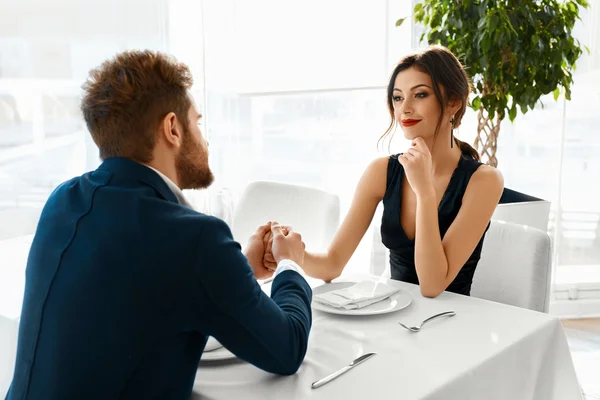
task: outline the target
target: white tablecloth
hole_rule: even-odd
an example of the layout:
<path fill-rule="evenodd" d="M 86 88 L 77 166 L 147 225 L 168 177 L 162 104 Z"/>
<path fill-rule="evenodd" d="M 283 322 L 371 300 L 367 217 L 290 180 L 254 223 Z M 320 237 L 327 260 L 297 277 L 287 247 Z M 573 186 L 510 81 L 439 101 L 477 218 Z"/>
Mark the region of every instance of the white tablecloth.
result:
<path fill-rule="evenodd" d="M 394 399 L 461 399 L 499 399 L 578 400 L 582 398 L 566 339 L 559 320 L 549 315 L 460 295 L 445 293 L 434 299 L 422 298 L 416 285 L 393 281 L 413 296 L 412 304 L 405 309 L 394 313 L 375 316 L 341 316 L 315 311 L 306 359 L 296 375 L 288 377 L 280 377 L 262 371 L 240 360 L 202 362 L 197 372 L 192 399 L 361 399 L 365 400 Z M 376 356 L 321 388 L 311 390 L 311 383 L 342 367 L 365 352 L 377 352 Z M 415 326 L 429 316 L 447 310 L 456 310 L 457 316 L 430 322 L 417 334 L 406 331 L 396 321 Z"/>
<path fill-rule="evenodd" d="M 445 292 L 436 299 L 422 298 L 417 286 L 401 282 L 390 281 L 412 294 L 412 304 L 404 310 L 379 316 L 341 316 L 315 311 L 307 356 L 298 373 L 287 378 L 269 374 L 239 360 L 211 362 L 202 362 L 197 372 L 192 399 L 357 399 L 368 400 L 391 399 L 461 399 L 499 399 L 581 400 L 581 396 L 568 346 L 560 322 L 550 315 Z M 7 321 L 16 321 L 19 315 L 24 283 L 24 271 L 31 235 L 2 242 L 2 259 L 0 271 L 0 315 Z M 318 389 L 311 389 L 311 383 L 342 367 L 365 352 L 378 352 L 376 356 L 337 379 Z M 420 333 L 410 333 L 400 326 L 397 321 L 414 326 L 429 316 L 447 310 L 456 310 L 457 316 L 429 323 Z M 0 364 L 0 397 L 2 397 L 10 370 L 14 359 L 14 349 L 7 355 L 5 346 L 0 346 L 0 356 L 8 365 Z"/>

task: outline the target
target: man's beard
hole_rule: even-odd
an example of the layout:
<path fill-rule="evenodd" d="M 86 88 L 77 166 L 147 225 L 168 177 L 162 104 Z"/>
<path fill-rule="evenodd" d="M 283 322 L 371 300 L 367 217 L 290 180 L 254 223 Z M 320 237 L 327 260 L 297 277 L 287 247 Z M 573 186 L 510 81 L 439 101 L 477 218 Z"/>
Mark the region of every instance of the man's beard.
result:
<path fill-rule="evenodd" d="M 207 149 L 203 147 L 200 143 L 193 139 L 190 130 L 185 130 L 181 150 L 176 160 L 177 175 L 181 189 L 201 189 L 209 187 L 212 183 L 214 179 L 212 172 L 208 164 L 208 154 Z"/>

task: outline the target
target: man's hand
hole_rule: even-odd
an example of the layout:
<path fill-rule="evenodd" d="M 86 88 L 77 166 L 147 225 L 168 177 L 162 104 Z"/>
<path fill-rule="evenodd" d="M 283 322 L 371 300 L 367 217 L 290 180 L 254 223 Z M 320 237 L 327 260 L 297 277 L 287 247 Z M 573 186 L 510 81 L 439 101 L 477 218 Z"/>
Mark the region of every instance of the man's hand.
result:
<path fill-rule="evenodd" d="M 251 267 L 252 267 L 254 274 L 257 279 L 265 279 L 273 275 L 274 270 L 266 268 L 263 263 L 263 260 L 265 252 L 265 243 L 262 241 L 266 234 L 271 232 L 271 222 L 267 222 L 265 225 L 259 226 L 256 232 L 251 236 L 245 249 L 245 254 Z"/>
<path fill-rule="evenodd" d="M 269 230 L 264 237 L 263 240 L 265 247 L 265 252 L 263 260 L 264 267 L 274 271 L 277 267 L 278 263 L 273 256 L 272 252 L 273 240 L 273 234 L 272 230 Z M 281 229 L 284 235 L 287 235 L 292 228 L 288 226 L 281 226 Z M 272 225 L 277 225 L 277 222 L 273 222 Z"/>

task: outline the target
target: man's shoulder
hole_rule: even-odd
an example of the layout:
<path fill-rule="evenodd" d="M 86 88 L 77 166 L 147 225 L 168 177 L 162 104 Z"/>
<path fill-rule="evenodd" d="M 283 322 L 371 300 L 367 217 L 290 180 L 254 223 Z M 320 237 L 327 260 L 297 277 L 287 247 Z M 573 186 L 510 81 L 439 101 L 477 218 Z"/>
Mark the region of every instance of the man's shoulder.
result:
<path fill-rule="evenodd" d="M 231 231 L 226 222 L 216 217 L 198 212 L 191 209 L 183 209 L 181 215 L 182 223 L 193 229 L 206 238 L 225 237 L 231 237 L 232 235 Z"/>
<path fill-rule="evenodd" d="M 54 197 L 63 195 L 69 191 L 76 190 L 81 194 L 82 187 L 86 187 L 89 189 L 93 189 L 97 187 L 107 185 L 112 175 L 106 171 L 97 171 L 91 171 L 75 177 L 63 182 L 56 187 L 49 197 L 49 199 Z"/>
<path fill-rule="evenodd" d="M 162 205 L 166 208 L 161 211 L 156 210 L 162 214 L 162 216 L 155 215 L 155 223 L 169 229 L 180 241 L 185 242 L 189 241 L 198 242 L 213 246 L 233 239 L 232 233 L 226 222 L 216 217 L 199 212 L 187 207 L 178 204 L 170 203 Z"/>

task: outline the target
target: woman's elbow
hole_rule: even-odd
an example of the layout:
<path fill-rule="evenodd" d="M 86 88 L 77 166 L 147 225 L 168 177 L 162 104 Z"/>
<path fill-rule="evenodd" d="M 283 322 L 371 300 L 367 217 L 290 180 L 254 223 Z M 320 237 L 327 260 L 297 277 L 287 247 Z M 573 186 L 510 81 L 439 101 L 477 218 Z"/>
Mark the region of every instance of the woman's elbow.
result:
<path fill-rule="evenodd" d="M 321 276 L 317 277 L 328 283 L 337 278 L 340 277 L 346 265 L 341 263 L 336 259 L 335 255 L 328 254 L 329 262 L 328 268 L 323 268 L 320 275 Z"/>
<path fill-rule="evenodd" d="M 429 286 L 427 285 L 420 285 L 420 291 L 422 295 L 423 296 L 429 298 L 434 298 L 438 296 L 445 291 L 444 290 L 443 288 Z"/>
<path fill-rule="evenodd" d="M 337 278 L 340 277 L 343 270 L 343 268 L 332 268 L 331 270 L 327 271 L 327 273 L 322 276 L 323 281 L 327 282 L 328 283 Z"/>

